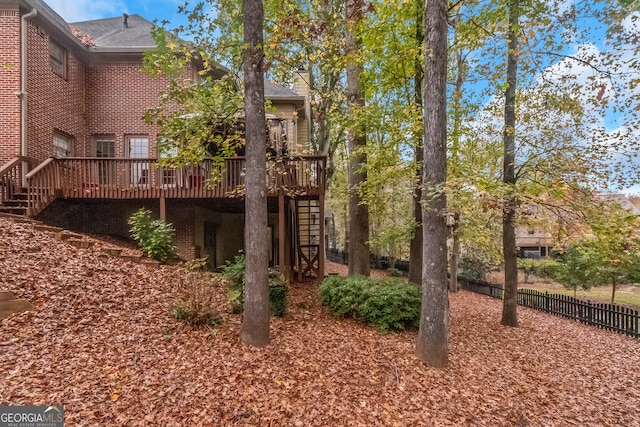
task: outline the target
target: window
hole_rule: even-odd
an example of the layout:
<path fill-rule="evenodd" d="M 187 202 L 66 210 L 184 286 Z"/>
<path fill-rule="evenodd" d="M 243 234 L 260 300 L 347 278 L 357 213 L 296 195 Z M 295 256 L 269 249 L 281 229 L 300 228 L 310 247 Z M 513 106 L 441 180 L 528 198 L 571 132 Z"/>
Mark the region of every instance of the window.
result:
<path fill-rule="evenodd" d="M 112 136 L 100 136 L 94 138 L 95 156 L 98 158 L 111 158 L 115 157 L 115 138 Z M 97 171 L 98 175 L 98 183 L 102 185 L 110 184 L 112 180 L 116 176 L 115 163 L 107 160 L 98 162 L 98 167 Z"/>
<path fill-rule="evenodd" d="M 269 119 L 268 122 L 269 133 L 268 150 L 272 155 L 285 156 L 288 154 L 287 149 L 287 128 L 285 120 L 275 119 Z"/>
<path fill-rule="evenodd" d="M 147 159 L 149 156 L 149 148 L 148 137 L 144 136 L 132 136 L 127 138 L 128 153 L 128 157 L 132 159 Z M 132 185 L 145 185 L 150 184 L 149 179 L 149 160 L 139 160 L 141 161 L 132 162 L 131 165 L 130 176 Z"/>
<path fill-rule="evenodd" d="M 58 133 L 54 133 L 53 138 L 53 156 L 57 158 L 68 157 L 72 156 L 73 148 L 73 142 L 72 138 L 62 134 Z"/>
<path fill-rule="evenodd" d="M 129 137 L 128 140 L 129 156 L 127 157 L 134 158 L 149 158 L 149 150 L 148 137 L 136 136 L 138 137 Z"/>
<path fill-rule="evenodd" d="M 64 78 L 67 78 L 67 61 L 68 53 L 66 49 L 51 39 L 50 38 L 49 43 L 50 62 L 53 72 Z"/>
<path fill-rule="evenodd" d="M 176 187 L 176 169 L 168 167 L 162 167 L 162 182 L 163 186 L 168 187 Z M 170 147 L 159 147 L 159 157 L 163 159 L 172 158 L 177 157 L 178 153 L 178 147 L 174 146 Z"/>
<path fill-rule="evenodd" d="M 97 137 L 94 139 L 95 145 L 95 156 L 101 158 L 111 158 L 115 157 L 115 138 L 107 136 L 103 136 L 101 137 Z"/>

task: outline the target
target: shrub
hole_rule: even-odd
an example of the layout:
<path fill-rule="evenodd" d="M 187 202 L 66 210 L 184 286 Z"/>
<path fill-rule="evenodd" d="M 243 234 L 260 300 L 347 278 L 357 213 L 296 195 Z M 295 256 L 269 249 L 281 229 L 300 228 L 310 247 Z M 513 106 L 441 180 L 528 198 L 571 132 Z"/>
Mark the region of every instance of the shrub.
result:
<path fill-rule="evenodd" d="M 534 266 L 534 273 L 538 276 L 544 278 L 549 278 L 558 281 L 560 281 L 564 273 L 564 264 L 552 259 L 544 259 L 536 262 Z"/>
<path fill-rule="evenodd" d="M 271 312 L 274 316 L 281 317 L 285 316 L 287 305 L 287 297 L 289 289 L 286 278 L 278 271 L 274 270 L 270 270 L 269 275 L 269 294 L 270 308 Z"/>
<path fill-rule="evenodd" d="M 418 327 L 420 315 L 421 295 L 419 286 L 404 281 L 396 278 L 372 279 L 361 276 L 352 276 L 346 277 L 332 276 L 325 279 L 320 286 L 320 299 L 333 315 L 340 317 L 351 316 L 375 327 L 378 331 L 385 333 L 389 330 L 401 330 Z"/>
<path fill-rule="evenodd" d="M 234 261 L 228 261 L 222 266 L 223 276 L 230 281 L 229 292 L 229 297 L 233 312 L 237 314 L 243 312 L 243 307 L 245 292 L 245 273 L 246 265 L 244 253 L 234 257 Z M 269 298 L 271 313 L 276 316 L 281 317 L 285 316 L 287 305 L 287 299 L 289 287 L 286 279 L 279 271 L 270 269 L 268 278 L 269 284 Z"/>
<path fill-rule="evenodd" d="M 138 244 L 142 252 L 147 256 L 164 263 L 175 254 L 175 250 L 174 239 L 175 231 L 172 225 L 161 220 L 157 219 L 155 220 L 151 218 L 151 211 L 143 208 L 141 208 L 130 217 L 129 222 L 131 226 L 130 231 L 131 235 Z"/>
<path fill-rule="evenodd" d="M 244 299 L 245 279 L 245 258 L 243 253 L 234 257 L 233 261 L 226 261 L 225 265 L 221 267 L 224 277 L 230 282 L 228 294 L 233 313 L 238 314 L 242 312 Z"/>
<path fill-rule="evenodd" d="M 529 275 L 535 271 L 536 261 L 532 259 L 526 258 L 517 258 L 517 267 L 523 271 L 525 278 L 525 283 L 529 283 Z"/>
<path fill-rule="evenodd" d="M 216 307 L 215 300 L 215 293 L 214 289 L 216 284 L 214 276 L 205 277 L 202 272 L 206 264 L 206 258 L 201 258 L 185 263 L 183 266 L 188 272 L 186 276 L 182 276 L 177 283 L 177 291 L 178 297 L 172 308 L 172 314 L 176 319 L 191 325 L 200 326 L 214 326 L 222 323 L 222 317 Z"/>
<path fill-rule="evenodd" d="M 462 270 L 460 275 L 473 280 L 480 281 L 485 281 L 486 264 L 482 260 L 474 258 L 468 257 L 463 257 L 458 267 Z"/>
<path fill-rule="evenodd" d="M 357 318 L 357 310 L 364 296 L 365 289 L 367 288 L 369 279 L 363 276 L 350 276 L 346 277 L 336 276 L 330 276 L 323 280 L 319 290 L 320 297 L 322 304 L 328 307 L 332 314 L 339 317 L 350 315 Z"/>

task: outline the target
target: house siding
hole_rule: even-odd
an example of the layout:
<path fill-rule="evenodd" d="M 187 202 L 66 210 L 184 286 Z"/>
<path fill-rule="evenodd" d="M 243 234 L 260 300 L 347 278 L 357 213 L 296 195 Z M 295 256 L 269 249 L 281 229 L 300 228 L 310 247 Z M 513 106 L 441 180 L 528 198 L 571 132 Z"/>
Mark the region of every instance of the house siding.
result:
<path fill-rule="evenodd" d="M 291 104 L 272 102 L 272 109 L 268 113 L 286 121 L 287 130 L 287 134 L 290 142 L 288 146 L 289 154 L 294 156 L 301 155 L 309 155 L 308 119 L 297 118 L 297 112 L 295 107 Z"/>
<path fill-rule="evenodd" d="M 67 57 L 67 77 L 60 76 L 52 70 L 49 54 L 50 36 L 37 26 L 29 24 L 28 29 L 28 71 L 27 76 L 29 97 L 28 102 L 28 154 L 39 163 L 53 155 L 52 141 L 54 132 L 59 132 L 73 139 L 73 146 L 72 156 L 86 156 L 84 123 L 85 111 L 84 93 L 85 81 L 85 66 L 69 51 Z"/>
<path fill-rule="evenodd" d="M 0 10 L 0 165 L 20 154 L 20 128 L 21 102 L 16 93 L 20 91 L 20 11 L 16 10 Z"/>

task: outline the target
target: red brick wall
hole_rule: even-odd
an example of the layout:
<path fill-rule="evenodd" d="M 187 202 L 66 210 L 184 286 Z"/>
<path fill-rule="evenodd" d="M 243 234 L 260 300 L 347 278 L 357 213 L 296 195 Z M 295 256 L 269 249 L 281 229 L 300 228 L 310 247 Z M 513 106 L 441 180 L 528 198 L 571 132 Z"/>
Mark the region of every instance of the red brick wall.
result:
<path fill-rule="evenodd" d="M 20 98 L 14 92 L 20 92 L 20 19 L 19 10 L 0 10 L 0 166 L 8 160 L 20 154 L 20 115 L 21 111 Z"/>
<path fill-rule="evenodd" d="M 84 102 L 85 66 L 68 51 L 67 77 L 63 78 L 52 70 L 49 55 L 49 35 L 34 25 L 28 25 L 28 89 L 29 93 L 28 104 L 28 154 L 39 162 L 53 155 L 52 141 L 55 130 L 72 137 L 74 141 L 73 156 L 86 156 L 85 141 L 85 127 L 84 123 L 85 109 Z"/>
<path fill-rule="evenodd" d="M 167 222 L 172 223 L 176 231 L 176 244 L 179 257 L 183 259 L 193 259 L 197 257 L 202 256 L 201 253 L 197 253 L 196 247 L 194 242 L 195 224 L 195 208 L 192 206 L 177 206 L 180 201 L 172 201 L 167 204 Z"/>
<path fill-rule="evenodd" d="M 145 135 L 149 137 L 151 158 L 156 156 L 155 141 L 159 131 L 158 126 L 148 125 L 143 121 L 143 115 L 148 108 L 157 107 L 160 92 L 166 89 L 168 83 L 165 77 L 151 78 L 149 74 L 141 72 L 142 62 L 137 62 L 123 63 L 99 64 L 90 64 L 87 69 L 87 110 L 88 114 L 87 131 L 87 139 L 90 143 L 94 135 L 102 135 L 107 134 L 116 136 L 116 157 L 128 157 L 125 141 L 127 136 L 140 135 Z"/>
<path fill-rule="evenodd" d="M 29 110 L 28 130 L 29 155 L 40 161 L 52 156 L 52 141 L 54 131 L 59 131 L 74 138 L 74 157 L 94 156 L 93 138 L 97 135 L 116 135 L 116 157 L 127 157 L 125 142 L 127 136 L 149 136 L 151 158 L 156 156 L 155 141 L 160 128 L 145 123 L 142 117 L 147 109 L 157 106 L 160 92 L 167 88 L 167 78 L 152 78 L 141 70 L 142 62 L 100 63 L 82 64 L 69 50 L 67 78 L 62 78 L 51 69 L 49 57 L 49 36 L 38 28 L 29 25 L 28 70 Z M 19 103 L 18 99 L 18 121 L 19 117 Z"/>
<path fill-rule="evenodd" d="M 58 199 L 45 209 L 37 218 L 48 224 L 79 232 L 94 234 L 104 234 L 130 238 L 128 218 L 141 207 L 151 210 L 154 218 L 159 218 L 159 205 L 157 200 L 90 200 L 70 200 Z M 176 231 L 175 240 L 179 257 L 183 259 L 192 259 L 202 254 L 197 253 L 194 242 L 195 208 L 188 206 L 179 206 L 183 202 L 170 200 L 167 203 L 167 222 L 172 223 Z"/>

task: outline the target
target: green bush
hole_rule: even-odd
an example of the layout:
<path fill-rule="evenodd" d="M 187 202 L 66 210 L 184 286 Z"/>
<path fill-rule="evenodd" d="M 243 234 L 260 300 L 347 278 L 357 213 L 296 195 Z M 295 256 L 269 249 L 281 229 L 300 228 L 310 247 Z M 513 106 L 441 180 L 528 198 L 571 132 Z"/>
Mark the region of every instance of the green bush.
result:
<path fill-rule="evenodd" d="M 221 267 L 223 275 L 230 283 L 228 294 L 233 313 L 238 314 L 242 312 L 244 299 L 245 279 L 245 258 L 243 253 L 234 257 L 233 261 L 226 261 L 225 265 Z"/>
<path fill-rule="evenodd" d="M 186 262 L 183 266 L 188 272 L 186 276 L 181 276 L 176 284 L 177 298 L 172 309 L 172 315 L 178 320 L 191 325 L 198 326 L 215 326 L 221 324 L 223 321 L 222 317 L 215 304 L 215 277 L 205 275 L 202 271 L 206 265 L 206 257 Z"/>
<path fill-rule="evenodd" d="M 241 313 L 243 310 L 245 291 L 245 273 L 246 265 L 244 253 L 234 257 L 234 261 L 227 261 L 222 270 L 224 277 L 228 279 L 230 283 L 229 290 L 229 297 L 233 312 L 237 314 Z M 281 273 L 276 270 L 270 269 L 268 278 L 269 284 L 269 297 L 271 312 L 274 316 L 282 317 L 285 315 L 287 306 L 287 299 L 289 288 L 287 280 Z"/>
<path fill-rule="evenodd" d="M 463 257 L 459 265 L 459 269 L 461 270 L 460 275 L 473 280 L 480 281 L 484 281 L 486 277 L 485 273 L 487 267 L 485 262 L 479 259 L 468 257 Z"/>
<path fill-rule="evenodd" d="M 528 258 L 517 258 L 517 265 L 518 269 L 522 270 L 524 274 L 525 278 L 525 283 L 529 283 L 529 277 L 531 273 L 534 273 L 536 265 L 536 261 L 532 259 Z"/>
<path fill-rule="evenodd" d="M 131 235 L 138 244 L 142 252 L 147 256 L 164 263 L 175 254 L 176 248 L 174 244 L 175 231 L 172 225 L 161 220 L 151 218 L 151 211 L 143 208 L 141 208 L 131 216 L 129 220 Z"/>
<path fill-rule="evenodd" d="M 363 276 L 350 276 L 346 277 L 338 276 L 329 276 L 323 280 L 319 290 L 320 297 L 322 304 L 328 307 L 332 314 L 339 317 L 350 315 L 357 318 L 357 310 L 363 299 L 365 291 L 369 284 L 370 279 Z"/>
<path fill-rule="evenodd" d="M 351 316 L 375 327 L 378 331 L 385 333 L 390 330 L 401 330 L 418 327 L 420 315 L 421 295 L 419 286 L 396 278 L 371 279 L 361 276 L 352 276 L 346 277 L 332 276 L 325 279 L 320 286 L 320 299 L 333 315 L 340 317 Z"/>
<path fill-rule="evenodd" d="M 275 316 L 282 317 L 285 315 L 287 306 L 287 299 L 289 288 L 286 278 L 278 271 L 274 270 L 270 270 L 269 275 L 269 297 L 271 313 Z"/>
<path fill-rule="evenodd" d="M 551 259 L 543 259 L 536 262 L 534 266 L 534 273 L 538 276 L 544 278 L 549 278 L 558 281 L 562 278 L 565 269 L 563 264 L 555 260 Z"/>

